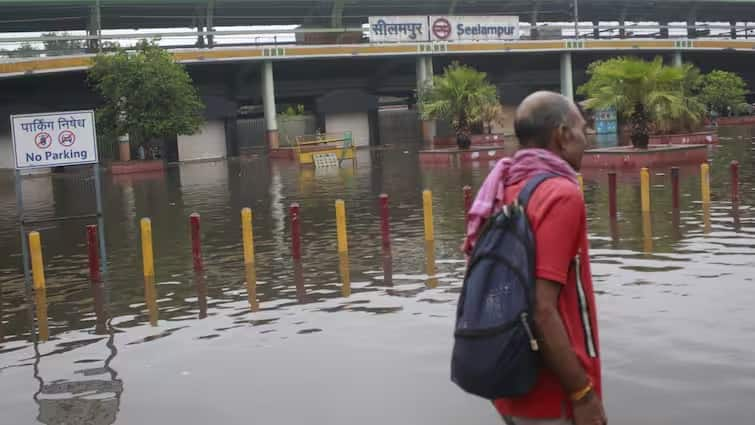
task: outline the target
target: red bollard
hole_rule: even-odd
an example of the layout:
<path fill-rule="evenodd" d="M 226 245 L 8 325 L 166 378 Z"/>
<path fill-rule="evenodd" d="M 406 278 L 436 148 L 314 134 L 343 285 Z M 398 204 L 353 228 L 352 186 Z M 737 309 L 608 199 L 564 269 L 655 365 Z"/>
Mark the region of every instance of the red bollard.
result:
<path fill-rule="evenodd" d="M 617 217 L 617 176 L 615 172 L 609 172 L 608 176 L 609 178 L 609 216 L 613 218 Z"/>
<path fill-rule="evenodd" d="M 463 190 L 464 196 L 464 204 L 465 222 L 465 226 L 468 222 L 468 214 L 470 209 L 472 205 L 472 190 L 471 186 L 464 186 Z"/>
<path fill-rule="evenodd" d="M 673 210 L 678 210 L 680 207 L 680 201 L 679 180 L 680 176 L 679 175 L 679 167 L 672 167 L 671 170 L 672 197 L 672 206 Z"/>
<path fill-rule="evenodd" d="M 97 282 L 101 280 L 100 269 L 100 261 L 98 247 L 98 231 L 96 225 L 90 225 L 86 226 L 87 232 L 88 254 L 90 278 L 92 282 Z"/>
<path fill-rule="evenodd" d="M 301 247 L 300 232 L 299 215 L 299 211 L 300 207 L 298 203 L 293 203 L 290 207 L 291 232 L 292 238 L 292 255 L 295 260 L 301 260 Z"/>
<path fill-rule="evenodd" d="M 730 163 L 731 181 L 731 192 L 732 202 L 739 202 L 739 162 L 735 160 Z"/>
<path fill-rule="evenodd" d="M 390 233 L 389 210 L 389 198 L 387 194 L 381 194 L 379 198 L 380 204 L 381 225 L 382 243 L 383 248 L 386 249 L 390 247 Z"/>
<path fill-rule="evenodd" d="M 194 270 L 198 272 L 202 270 L 203 266 L 202 261 L 201 247 L 200 228 L 200 215 L 197 213 L 192 213 L 190 216 L 191 238 L 192 240 L 192 251 Z"/>

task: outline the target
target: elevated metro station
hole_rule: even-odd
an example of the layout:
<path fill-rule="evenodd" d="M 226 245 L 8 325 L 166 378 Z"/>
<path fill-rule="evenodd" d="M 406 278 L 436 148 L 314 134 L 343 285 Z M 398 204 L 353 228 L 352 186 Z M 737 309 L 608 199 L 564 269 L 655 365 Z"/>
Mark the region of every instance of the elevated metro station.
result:
<path fill-rule="evenodd" d="M 369 16 L 449 15 L 516 15 L 524 22 L 573 22 L 576 5 L 578 20 L 587 22 L 616 21 L 690 22 L 740 22 L 755 21 L 755 3 L 751 0 L 547 0 L 424 0 L 420 1 L 384 0 L 150 0 L 0 0 L 0 32 L 53 31 L 69 31 L 87 29 L 122 29 L 192 27 L 203 25 L 210 28 L 228 26 L 290 24 L 327 27 L 338 27 L 366 23 Z"/>
<path fill-rule="evenodd" d="M 0 0 L 0 40 L 30 40 L 41 44 L 40 32 L 86 31 L 88 35 L 69 37 L 88 43 L 83 50 L 59 55 L 41 50 L 28 57 L 0 55 L 0 168 L 9 168 L 10 136 L 7 117 L 13 114 L 96 108 L 98 100 L 86 82 L 86 72 L 103 41 L 113 39 L 102 34 L 108 30 L 189 28 L 190 44 L 170 48 L 177 61 L 185 64 L 206 105 L 207 126 L 194 138 L 177 136 L 167 157 L 171 160 L 204 159 L 236 155 L 246 149 L 273 149 L 287 142 L 277 114 L 288 105 L 304 105 L 310 116 L 309 130 L 354 130 L 355 144 L 362 146 L 382 144 L 381 129 L 408 134 L 408 139 L 431 138 L 439 130 L 429 123 L 420 123 L 412 104 L 416 90 L 455 60 L 487 72 L 506 105 L 514 105 L 530 92 L 540 89 L 556 90 L 573 97 L 576 88 L 587 79 L 585 71 L 590 62 L 619 55 L 661 56 L 669 63 L 691 62 L 703 70 L 722 69 L 737 72 L 755 88 L 755 72 L 752 68 L 755 51 L 755 1 L 587 1 L 480 1 L 454 0 L 418 2 L 365 0 L 308 1 L 172 0 L 149 1 L 78 0 L 70 1 L 44 0 L 14 1 Z M 540 29 L 554 23 L 567 27 L 575 15 L 575 5 L 580 27 L 588 26 L 583 32 L 541 38 L 537 32 L 500 41 L 406 42 L 374 42 L 365 26 L 371 17 L 444 15 L 449 16 L 513 16 Z M 285 43 L 213 44 L 212 37 L 222 35 L 224 26 L 297 25 L 295 40 Z M 731 30 L 713 37 L 703 30 L 707 22 L 729 23 Z M 657 31 L 634 36 L 629 24 L 654 21 Z M 410 109 L 392 115 L 374 109 L 393 103 Z M 376 105 L 355 113 L 350 102 L 360 98 L 359 105 Z M 2 37 L 9 32 L 38 33 L 27 36 Z M 342 35 L 351 31 L 360 35 L 354 40 Z M 668 33 L 672 22 L 677 24 L 675 33 Z M 192 43 L 199 38 L 206 43 Z"/>

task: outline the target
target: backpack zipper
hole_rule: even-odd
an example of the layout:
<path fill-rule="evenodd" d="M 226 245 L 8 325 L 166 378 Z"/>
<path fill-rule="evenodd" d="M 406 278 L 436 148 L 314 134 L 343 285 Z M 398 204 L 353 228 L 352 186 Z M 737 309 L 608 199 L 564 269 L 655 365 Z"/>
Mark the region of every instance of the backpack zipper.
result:
<path fill-rule="evenodd" d="M 521 321 L 529 338 L 530 346 L 532 351 L 539 351 L 539 346 L 537 341 L 534 336 L 527 319 L 529 314 L 526 312 L 522 312 L 520 316 Z"/>

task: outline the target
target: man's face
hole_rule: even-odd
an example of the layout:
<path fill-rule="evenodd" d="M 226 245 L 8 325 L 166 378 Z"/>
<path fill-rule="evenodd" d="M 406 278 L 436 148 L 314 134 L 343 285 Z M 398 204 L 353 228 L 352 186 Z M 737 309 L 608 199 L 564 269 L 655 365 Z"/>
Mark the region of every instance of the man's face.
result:
<path fill-rule="evenodd" d="M 560 139 L 561 154 L 562 158 L 568 162 L 576 171 L 580 170 L 584 151 L 587 143 L 585 134 L 587 125 L 581 113 L 574 106 L 566 123 L 562 129 Z"/>

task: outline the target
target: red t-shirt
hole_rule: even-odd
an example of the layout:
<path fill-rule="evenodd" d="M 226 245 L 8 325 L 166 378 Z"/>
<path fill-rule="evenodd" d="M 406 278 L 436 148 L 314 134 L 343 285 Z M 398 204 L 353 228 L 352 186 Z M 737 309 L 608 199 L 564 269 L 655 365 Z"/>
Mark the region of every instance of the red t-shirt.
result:
<path fill-rule="evenodd" d="M 596 310 L 589 261 L 585 206 L 582 194 L 577 186 L 564 178 L 552 178 L 542 183 L 533 194 L 527 206 L 527 213 L 536 242 L 536 278 L 564 284 L 559 296 L 558 309 L 573 349 L 593 384 L 598 395 L 601 395 L 601 377 Z M 542 367 L 535 388 L 525 397 L 495 400 L 495 406 L 502 415 L 538 419 L 572 417 L 572 411 L 568 396 L 555 375 L 548 368 Z M 505 189 L 506 204 L 512 202 L 526 182 L 522 182 Z"/>

